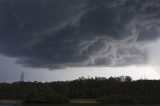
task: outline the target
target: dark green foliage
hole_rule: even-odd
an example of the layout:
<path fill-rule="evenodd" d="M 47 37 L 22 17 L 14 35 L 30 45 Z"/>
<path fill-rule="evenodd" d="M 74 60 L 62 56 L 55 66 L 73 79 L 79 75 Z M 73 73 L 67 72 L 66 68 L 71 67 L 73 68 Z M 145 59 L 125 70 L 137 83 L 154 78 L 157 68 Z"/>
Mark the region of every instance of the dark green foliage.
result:
<path fill-rule="evenodd" d="M 0 83 L 0 99 L 19 99 L 24 101 L 33 103 L 37 102 L 46 103 L 64 103 L 69 102 L 68 98 L 73 99 L 93 99 L 97 98 L 97 101 L 104 103 L 160 103 L 160 80 L 142 80 L 132 81 L 131 77 L 125 76 L 122 76 L 118 77 L 112 77 L 108 78 L 108 79 L 103 77 L 87 78 L 82 77 L 78 79 L 71 81 L 60 81 L 47 83 L 33 82 L 17 82 L 9 84 L 10 83 Z"/>
<path fill-rule="evenodd" d="M 63 96 L 63 95 L 56 94 L 55 92 L 48 83 L 29 82 L 17 82 L 15 83 L 10 84 L 2 83 L 0 85 L 0 99 L 19 99 L 25 101 L 23 102 L 36 103 L 65 103 L 69 101 L 69 99 L 68 98 Z"/>

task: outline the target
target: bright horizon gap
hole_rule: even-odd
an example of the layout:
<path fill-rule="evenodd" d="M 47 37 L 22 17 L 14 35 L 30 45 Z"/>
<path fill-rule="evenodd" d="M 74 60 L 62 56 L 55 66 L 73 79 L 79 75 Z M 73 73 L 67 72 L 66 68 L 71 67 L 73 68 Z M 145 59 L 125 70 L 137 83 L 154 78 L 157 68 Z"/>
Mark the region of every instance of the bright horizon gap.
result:
<path fill-rule="evenodd" d="M 78 79 L 78 78 L 83 76 L 84 77 L 86 78 L 91 77 L 96 77 L 94 76 L 100 77 L 104 77 L 108 78 L 111 77 L 124 76 L 128 76 L 132 77 L 133 80 L 144 79 L 160 79 L 160 72 L 157 71 L 158 68 L 155 68 L 151 66 L 129 66 L 125 67 L 72 67 L 64 69 L 60 69 L 46 72 L 47 70 L 44 69 L 42 70 L 36 71 L 35 69 L 34 74 L 32 69 L 31 74 L 29 70 L 25 72 L 26 74 L 26 81 L 29 81 L 30 78 L 27 78 L 28 75 L 27 74 L 31 75 L 32 72 L 32 75 L 36 75 L 37 71 L 38 71 L 41 76 L 42 79 L 38 81 L 46 82 L 43 80 L 48 79 L 45 81 L 62 81 Z M 35 78 L 31 80 L 38 80 Z"/>
<path fill-rule="evenodd" d="M 142 79 L 140 78 L 155 79 L 160 79 L 160 67 L 159 69 L 158 65 L 151 65 L 151 64 L 140 66 L 141 65 L 135 66 L 137 65 L 132 66 L 120 67 L 70 67 L 63 69 L 55 69 L 51 71 L 48 69 L 35 69 L 24 67 L 18 64 L 15 64 L 16 59 L 2 56 L 0 56 L 1 63 L 3 64 L 1 67 L 1 71 L 5 74 L 0 74 L 1 79 L 0 82 L 12 82 L 19 81 L 20 77 L 20 75 L 23 71 L 25 73 L 24 80 L 27 81 L 39 81 L 43 82 L 58 81 L 73 80 L 83 76 L 86 77 L 90 76 L 91 77 L 96 77 L 94 76 L 100 77 L 104 77 L 108 78 L 112 76 L 122 76 L 120 75 L 128 76 L 132 77 L 133 80 Z M 14 71 L 14 73 L 11 72 Z M 8 67 L 9 66 L 11 67 Z M 9 78 L 11 79 L 8 79 Z"/>

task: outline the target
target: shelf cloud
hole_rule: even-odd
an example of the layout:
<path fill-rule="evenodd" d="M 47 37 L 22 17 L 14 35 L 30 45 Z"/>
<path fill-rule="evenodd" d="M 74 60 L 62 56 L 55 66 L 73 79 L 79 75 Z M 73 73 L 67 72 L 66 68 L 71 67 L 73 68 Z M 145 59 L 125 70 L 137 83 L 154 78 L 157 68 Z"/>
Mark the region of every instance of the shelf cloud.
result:
<path fill-rule="evenodd" d="M 24 1 L 16 0 L 0 0 L 0 53 L 5 56 L 17 58 L 17 64 L 21 64 L 27 67 L 40 68 L 46 68 L 53 69 L 57 68 L 74 67 L 107 66 L 114 67 L 123 66 L 148 64 L 148 53 L 145 45 L 153 42 L 160 37 L 160 0 L 33 0 L 22 0 Z"/>

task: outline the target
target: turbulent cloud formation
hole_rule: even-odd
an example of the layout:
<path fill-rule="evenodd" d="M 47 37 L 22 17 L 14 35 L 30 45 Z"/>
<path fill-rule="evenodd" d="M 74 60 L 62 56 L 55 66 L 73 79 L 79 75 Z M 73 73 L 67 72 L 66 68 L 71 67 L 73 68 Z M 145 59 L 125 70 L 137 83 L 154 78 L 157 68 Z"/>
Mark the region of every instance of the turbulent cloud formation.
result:
<path fill-rule="evenodd" d="M 160 26 L 160 0 L 33 0 L 22 0 L 24 1 L 16 0 L 0 0 L 0 53 L 6 56 L 12 57 L 16 57 L 18 59 L 17 63 L 22 64 L 27 67 L 44 68 L 56 68 L 88 66 L 123 66 L 137 64 L 143 64 L 147 63 L 147 53 L 144 45 L 155 40 L 155 39 L 159 38 Z"/>

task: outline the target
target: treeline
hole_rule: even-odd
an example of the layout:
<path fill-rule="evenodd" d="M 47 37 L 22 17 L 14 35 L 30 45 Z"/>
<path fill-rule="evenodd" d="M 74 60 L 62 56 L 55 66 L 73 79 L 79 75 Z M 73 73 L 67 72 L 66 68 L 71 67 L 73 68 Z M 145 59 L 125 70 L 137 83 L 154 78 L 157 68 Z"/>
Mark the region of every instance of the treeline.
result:
<path fill-rule="evenodd" d="M 65 103 L 69 102 L 70 99 L 95 99 L 99 102 L 104 103 L 160 103 L 160 80 L 141 80 L 133 81 L 131 77 L 127 76 L 121 76 L 119 77 L 114 77 L 106 78 L 102 77 L 88 78 L 81 77 L 81 78 L 71 81 L 59 81 L 46 83 L 36 82 L 25 82 L 5 83 L 0 83 L 0 99 L 16 99 L 22 100 L 25 102 L 33 103 L 37 102 L 46 103 Z"/>

